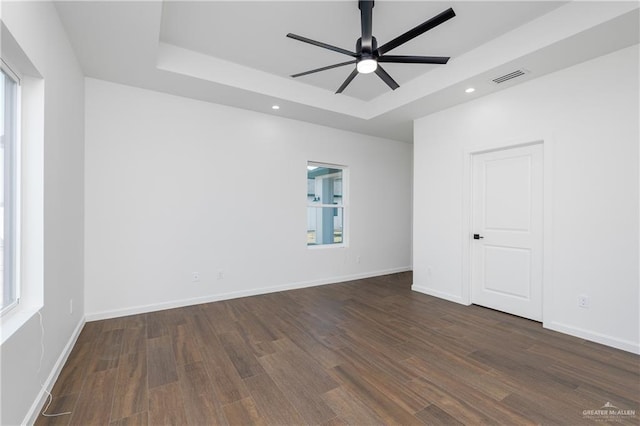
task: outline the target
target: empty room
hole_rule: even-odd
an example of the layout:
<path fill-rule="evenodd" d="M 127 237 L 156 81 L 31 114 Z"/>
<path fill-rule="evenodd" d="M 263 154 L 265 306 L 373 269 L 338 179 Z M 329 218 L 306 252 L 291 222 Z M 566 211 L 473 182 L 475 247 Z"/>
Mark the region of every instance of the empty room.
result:
<path fill-rule="evenodd" d="M 0 312 L 0 425 L 477 425 L 640 423 L 640 4 L 636 1 L 301 1 L 82 1 L 0 0 L 2 219 L 2 304 Z"/>

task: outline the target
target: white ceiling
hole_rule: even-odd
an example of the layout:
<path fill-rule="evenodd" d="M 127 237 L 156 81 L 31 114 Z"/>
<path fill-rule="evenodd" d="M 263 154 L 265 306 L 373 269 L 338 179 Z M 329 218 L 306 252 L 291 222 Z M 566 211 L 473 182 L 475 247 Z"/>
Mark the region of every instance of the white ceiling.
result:
<path fill-rule="evenodd" d="M 585 2 L 505 1 L 491 2 L 377 1 L 373 10 L 373 33 L 380 45 L 450 7 L 456 12 L 456 17 L 394 50 L 392 54 L 451 56 L 448 65 L 388 64 L 383 66 L 402 87 L 393 92 L 374 74 L 358 75 L 341 96 L 334 93 L 353 68 L 346 66 L 294 79 L 291 74 L 349 60 L 347 56 L 286 38 L 290 32 L 354 51 L 360 28 L 357 0 L 347 1 L 233 1 L 117 2 L 113 1 L 57 2 L 56 6 L 84 72 L 87 76 L 335 127 L 410 142 L 412 138 L 412 119 L 630 45 L 638 43 L 638 2 Z M 489 80 L 519 68 L 527 69 L 527 75 L 498 86 Z M 471 95 L 463 93 L 468 85 L 478 89 Z M 273 103 L 282 106 L 277 112 L 270 109 Z"/>
<path fill-rule="evenodd" d="M 296 73 L 354 59 L 344 55 L 287 38 L 286 34 L 290 32 L 354 51 L 356 41 L 360 36 L 360 12 L 356 1 L 336 2 L 164 2 L 160 37 L 161 41 L 284 77 Z M 450 7 L 457 13 L 456 17 L 394 50 L 393 55 L 458 56 L 559 6 L 558 2 L 399 2 L 380 1 L 373 7 L 374 35 L 381 45 Z M 343 94 L 367 101 L 387 92 L 389 88 L 375 75 L 360 75 Z M 335 92 L 355 66 L 346 66 L 303 77 L 300 81 Z M 400 85 L 438 67 L 438 65 L 384 64 L 385 68 Z"/>

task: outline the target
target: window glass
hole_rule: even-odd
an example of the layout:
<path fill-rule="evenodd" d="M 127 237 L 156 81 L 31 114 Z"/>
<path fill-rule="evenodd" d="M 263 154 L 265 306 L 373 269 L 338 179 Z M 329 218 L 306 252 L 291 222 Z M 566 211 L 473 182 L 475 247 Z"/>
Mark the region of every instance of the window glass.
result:
<path fill-rule="evenodd" d="M 15 241 L 16 235 L 15 222 L 16 204 L 15 206 L 16 194 L 15 178 L 16 164 L 17 83 L 3 71 L 0 74 L 0 114 L 2 118 L 0 125 L 0 165 L 2 169 L 0 180 L 0 267 L 3 291 L 2 291 L 0 311 L 4 313 L 16 303 L 18 298 L 18 291 L 15 276 Z"/>
<path fill-rule="evenodd" d="M 345 240 L 344 235 L 344 168 L 337 166 L 330 166 L 309 162 L 307 168 L 307 246 L 343 244 Z"/>

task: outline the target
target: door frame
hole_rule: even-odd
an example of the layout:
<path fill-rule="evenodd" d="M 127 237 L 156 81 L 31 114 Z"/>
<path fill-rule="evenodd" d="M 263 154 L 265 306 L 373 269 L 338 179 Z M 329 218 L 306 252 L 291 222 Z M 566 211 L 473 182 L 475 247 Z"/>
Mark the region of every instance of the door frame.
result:
<path fill-rule="evenodd" d="M 465 149 L 463 153 L 463 187 L 461 240 L 462 246 L 462 285 L 461 300 L 464 305 L 471 305 L 471 269 L 472 220 L 473 156 L 489 152 L 538 144 L 542 144 L 543 154 L 543 239 L 542 248 L 543 252 L 542 291 L 542 321 L 551 318 L 553 296 L 552 279 L 552 166 L 552 139 L 549 134 L 542 137 L 537 136 L 520 138 L 513 140 L 500 141 L 492 144 L 484 144 L 471 148 Z"/>

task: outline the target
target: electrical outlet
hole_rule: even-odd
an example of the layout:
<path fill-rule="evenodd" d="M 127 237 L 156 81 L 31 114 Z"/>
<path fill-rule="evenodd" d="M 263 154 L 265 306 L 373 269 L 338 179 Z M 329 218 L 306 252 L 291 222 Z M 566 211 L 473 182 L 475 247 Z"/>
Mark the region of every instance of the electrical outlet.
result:
<path fill-rule="evenodd" d="M 579 296 L 578 297 L 578 306 L 582 308 L 589 308 L 589 297 L 586 295 L 581 295 Z"/>
<path fill-rule="evenodd" d="M 362 257 L 358 256 L 356 258 L 356 262 L 358 265 L 361 261 L 361 258 Z"/>
<path fill-rule="evenodd" d="M 199 272 L 192 272 L 192 282 L 199 282 L 200 280 L 200 276 Z"/>
<path fill-rule="evenodd" d="M 73 313 L 73 299 L 70 299 L 69 304 L 69 312 L 71 316 Z"/>
<path fill-rule="evenodd" d="M 218 271 L 217 279 L 220 280 L 224 279 L 224 272 L 221 270 Z"/>
<path fill-rule="evenodd" d="M 432 270 L 431 266 L 428 266 L 426 269 L 426 273 L 428 277 L 429 275 L 429 278 L 432 274 Z"/>

